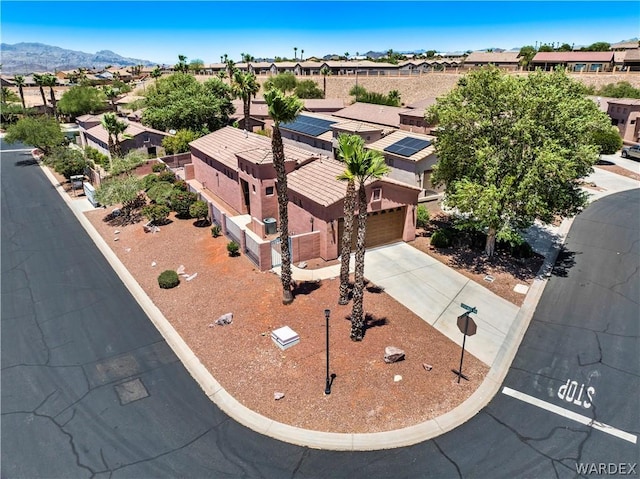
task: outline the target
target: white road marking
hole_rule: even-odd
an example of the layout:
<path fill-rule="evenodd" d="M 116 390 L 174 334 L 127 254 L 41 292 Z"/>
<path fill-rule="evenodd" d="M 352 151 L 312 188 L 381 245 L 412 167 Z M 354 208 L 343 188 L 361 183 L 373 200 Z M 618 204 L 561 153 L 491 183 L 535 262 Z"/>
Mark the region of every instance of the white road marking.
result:
<path fill-rule="evenodd" d="M 33 148 L 29 149 L 22 149 L 0 150 L 0 153 L 17 152 L 29 152 L 33 151 Z"/>
<path fill-rule="evenodd" d="M 502 393 L 522 401 L 549 411 L 566 418 L 588 426 L 629 442 L 637 444 L 637 436 L 618 429 L 603 423 L 596 421 L 591 418 L 576 413 L 539 399 L 507 387 L 503 387 Z"/>

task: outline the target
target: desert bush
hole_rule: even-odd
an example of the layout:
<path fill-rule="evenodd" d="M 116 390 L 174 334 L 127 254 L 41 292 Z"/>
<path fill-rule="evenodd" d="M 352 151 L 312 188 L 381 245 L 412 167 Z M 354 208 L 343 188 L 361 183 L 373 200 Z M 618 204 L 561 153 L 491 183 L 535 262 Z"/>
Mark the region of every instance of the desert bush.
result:
<path fill-rule="evenodd" d="M 164 170 L 159 173 L 158 177 L 160 181 L 164 181 L 166 182 L 173 183 L 176 181 L 176 177 L 174 173 L 172 171 L 168 170 Z"/>
<path fill-rule="evenodd" d="M 234 241 L 230 241 L 227 245 L 227 250 L 229 254 L 229 256 L 237 256 L 239 253 L 239 244 Z"/>
<path fill-rule="evenodd" d="M 85 156 L 88 160 L 90 160 L 104 168 L 108 167 L 110 163 L 109 157 L 101 152 L 95 148 L 88 146 L 86 146 L 84 150 Z"/>
<path fill-rule="evenodd" d="M 427 226 L 430 219 L 429 211 L 427 209 L 424 205 L 418 205 L 417 210 L 417 219 L 416 223 L 417 227 L 421 228 L 425 228 Z"/>
<path fill-rule="evenodd" d="M 172 270 L 165 270 L 159 275 L 158 279 L 158 283 L 161 289 L 169 289 L 178 286 L 180 282 L 179 277 L 176 271 Z"/>
<path fill-rule="evenodd" d="M 189 208 L 189 213 L 191 217 L 199 220 L 207 217 L 209 212 L 208 204 L 204 201 L 198 200 L 193 203 Z"/>
<path fill-rule="evenodd" d="M 213 225 L 211 228 L 211 233 L 212 237 L 216 238 L 220 236 L 221 234 L 221 227 L 218 225 Z"/>
<path fill-rule="evenodd" d="M 170 198 L 174 191 L 173 185 L 171 183 L 164 181 L 156 181 L 149 189 L 147 192 L 147 195 L 151 201 L 160 204 L 170 205 Z"/>
<path fill-rule="evenodd" d="M 430 243 L 433 247 L 440 248 L 446 248 L 451 246 L 452 239 L 450 232 L 446 229 L 439 229 L 432 234 Z"/>
<path fill-rule="evenodd" d="M 168 206 L 161 204 L 151 204 L 142 208 L 142 214 L 150 221 L 155 224 L 160 222 L 164 220 L 169 216 L 170 210 Z"/>
<path fill-rule="evenodd" d="M 166 170 L 166 165 L 163 163 L 157 162 L 152 165 L 152 171 L 156 173 L 162 172 Z"/>
<path fill-rule="evenodd" d="M 189 190 L 188 189 L 188 186 L 185 180 L 179 179 L 174 182 L 174 188 L 178 190 L 185 191 Z"/>
<path fill-rule="evenodd" d="M 158 176 L 152 173 L 147 175 L 142 179 L 142 186 L 145 191 L 147 191 L 155 184 L 159 181 L 159 180 Z"/>
<path fill-rule="evenodd" d="M 197 196 L 195 193 L 191 192 L 176 190 L 174 189 L 171 194 L 170 199 L 170 203 L 171 207 L 176 213 L 178 217 L 185 218 L 190 218 L 190 209 L 191 205 L 197 201 Z"/>

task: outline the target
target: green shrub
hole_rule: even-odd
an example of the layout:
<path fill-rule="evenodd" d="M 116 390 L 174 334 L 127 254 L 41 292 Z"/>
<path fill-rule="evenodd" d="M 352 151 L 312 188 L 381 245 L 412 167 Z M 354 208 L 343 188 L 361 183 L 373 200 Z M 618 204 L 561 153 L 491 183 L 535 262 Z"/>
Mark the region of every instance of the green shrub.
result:
<path fill-rule="evenodd" d="M 219 237 L 221 234 L 221 227 L 218 225 L 213 225 L 211 228 L 211 235 L 215 238 Z"/>
<path fill-rule="evenodd" d="M 196 202 L 197 198 L 196 193 L 177 190 L 174 189 L 170 197 L 170 203 L 171 207 L 176 213 L 178 217 L 185 218 L 190 218 L 190 208 L 192 204 Z"/>
<path fill-rule="evenodd" d="M 449 232 L 445 229 L 439 229 L 432 234 L 430 243 L 433 247 L 440 248 L 446 248 L 451 246 L 451 236 Z"/>
<path fill-rule="evenodd" d="M 147 195 L 151 201 L 160 204 L 170 205 L 170 198 L 174 191 L 173 185 L 171 183 L 164 181 L 157 181 L 151 186 L 147 192 Z"/>
<path fill-rule="evenodd" d="M 416 223 L 417 227 L 421 228 L 425 228 L 428 225 L 430 217 L 429 212 L 425 206 L 423 205 L 418 205 L 417 210 L 417 219 Z"/>
<path fill-rule="evenodd" d="M 203 219 L 207 217 L 209 212 L 208 204 L 204 201 L 198 200 L 191 205 L 189 209 L 189 213 L 192 218 Z"/>
<path fill-rule="evenodd" d="M 159 180 L 158 176 L 152 173 L 147 175 L 142 179 L 142 185 L 144 190 L 147 191 L 155 184 L 159 181 Z"/>
<path fill-rule="evenodd" d="M 86 158 L 101 166 L 105 168 L 109 166 L 110 161 L 108 156 L 102 153 L 94 147 L 86 146 L 84 150 Z"/>
<path fill-rule="evenodd" d="M 179 285 L 180 281 L 179 277 L 176 271 L 170 270 L 165 270 L 159 275 L 158 280 L 159 287 L 163 289 L 168 289 L 173 288 Z"/>
<path fill-rule="evenodd" d="M 45 160 L 45 163 L 51 165 L 55 171 L 69 180 L 71 176 L 84 174 L 85 169 L 88 165 L 81 152 L 65 147 L 55 147 Z"/>
<path fill-rule="evenodd" d="M 160 172 L 158 176 L 159 180 L 171 183 L 173 183 L 176 181 L 176 177 L 174 173 L 172 171 L 168 170 L 163 170 L 165 171 Z"/>
<path fill-rule="evenodd" d="M 239 251 L 239 244 L 234 241 L 230 241 L 227 245 L 227 250 L 229 254 L 229 256 L 237 256 Z"/>
<path fill-rule="evenodd" d="M 158 172 L 162 172 L 166 170 L 166 165 L 163 163 L 157 162 L 152 165 L 152 171 L 158 173 Z"/>
<path fill-rule="evenodd" d="M 188 190 L 188 186 L 185 180 L 179 179 L 174 182 L 174 188 L 182 191 L 186 191 Z"/>
<path fill-rule="evenodd" d="M 593 132 L 593 140 L 600 148 L 600 154 L 613 154 L 623 147 L 623 142 L 617 127 L 611 127 L 610 129 L 604 130 L 600 130 Z"/>
<path fill-rule="evenodd" d="M 142 208 L 142 213 L 147 219 L 155 224 L 156 223 L 166 219 L 169 216 L 170 210 L 168 206 L 161 204 L 151 204 Z"/>

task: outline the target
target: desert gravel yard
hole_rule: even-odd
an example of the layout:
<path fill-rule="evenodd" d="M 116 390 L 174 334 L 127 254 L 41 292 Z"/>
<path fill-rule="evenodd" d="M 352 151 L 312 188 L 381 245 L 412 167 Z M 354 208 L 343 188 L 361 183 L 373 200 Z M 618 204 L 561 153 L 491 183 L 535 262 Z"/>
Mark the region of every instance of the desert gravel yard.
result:
<path fill-rule="evenodd" d="M 259 272 L 245 256 L 230 257 L 226 251 L 227 238 L 212 238 L 209 229 L 194 227 L 194 220 L 175 219 L 155 233 L 145 233 L 141 223 L 127 226 L 112 226 L 103 220 L 110 209 L 87 211 L 86 216 L 204 365 L 228 392 L 245 406 L 271 419 L 297 427 L 328 432 L 358 433 L 386 431 L 413 425 L 436 417 L 454 408 L 471 395 L 484 379 L 489 368 L 470 354 L 465 354 L 464 370 L 471 381 L 458 383 L 451 369 L 458 366 L 461 348 L 383 292 L 367 291 L 364 302 L 369 324 L 364 340 L 358 343 L 350 341 L 349 306 L 337 305 L 339 280 L 299 284 L 293 305 L 282 306 L 280 278 L 271 272 Z M 324 308 L 331 309 L 330 332 L 331 372 L 337 374 L 330 395 L 324 395 L 326 367 Z M 282 352 L 273 342 L 270 331 L 287 325 L 301 337 L 300 343 Z M 188 282 L 184 276 L 178 288 L 159 289 L 157 277 L 165 269 L 178 269 L 182 264 L 186 275 L 198 274 Z M 406 360 L 391 364 L 383 362 L 385 346 L 396 346 L 406 351 Z M 216 319 L 228 312 L 233 313 L 233 323 L 222 326 L 212 324 Z M 274 393 L 284 393 L 283 399 L 275 400 Z"/>

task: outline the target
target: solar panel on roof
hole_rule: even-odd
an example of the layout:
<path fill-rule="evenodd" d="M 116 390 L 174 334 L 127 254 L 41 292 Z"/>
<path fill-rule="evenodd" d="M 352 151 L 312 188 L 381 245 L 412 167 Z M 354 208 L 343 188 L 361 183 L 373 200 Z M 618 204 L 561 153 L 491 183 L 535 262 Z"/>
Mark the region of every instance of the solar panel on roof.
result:
<path fill-rule="evenodd" d="M 313 117 L 302 116 L 298 116 L 293 122 L 287 123 L 282 123 L 279 127 L 312 136 L 318 136 L 330 130 L 332 124 L 337 122 Z"/>
<path fill-rule="evenodd" d="M 384 151 L 406 157 L 410 157 L 419 151 L 431 145 L 431 141 L 422 139 L 409 137 L 406 137 L 384 148 Z"/>

